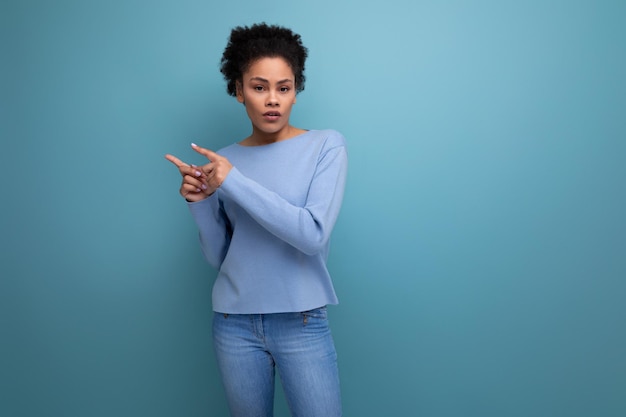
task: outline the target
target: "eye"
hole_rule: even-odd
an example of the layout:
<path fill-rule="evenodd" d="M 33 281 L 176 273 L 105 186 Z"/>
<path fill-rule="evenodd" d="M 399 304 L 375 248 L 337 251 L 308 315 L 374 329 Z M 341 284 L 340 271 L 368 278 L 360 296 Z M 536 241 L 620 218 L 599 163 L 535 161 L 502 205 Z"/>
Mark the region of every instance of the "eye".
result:
<path fill-rule="evenodd" d="M 254 87 L 254 90 L 257 91 L 263 91 L 264 89 L 265 88 L 261 85 L 258 85 Z"/>
<path fill-rule="evenodd" d="M 290 88 L 285 86 L 281 86 L 283 87 L 280 87 L 280 92 L 282 93 L 286 93 L 290 91 Z"/>

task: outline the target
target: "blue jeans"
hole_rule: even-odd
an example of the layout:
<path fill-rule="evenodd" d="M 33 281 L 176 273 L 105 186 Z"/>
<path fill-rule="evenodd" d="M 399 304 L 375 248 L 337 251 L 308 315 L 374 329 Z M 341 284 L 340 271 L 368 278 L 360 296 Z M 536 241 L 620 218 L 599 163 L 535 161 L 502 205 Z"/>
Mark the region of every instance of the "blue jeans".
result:
<path fill-rule="evenodd" d="M 275 368 L 277 367 L 288 405 L 293 417 L 338 417 L 342 415 L 336 352 L 327 319 L 326 306 L 305 312 L 268 314 L 214 314 L 213 325 L 213 336 L 217 360 L 232 417 L 271 417 L 273 413 Z"/>

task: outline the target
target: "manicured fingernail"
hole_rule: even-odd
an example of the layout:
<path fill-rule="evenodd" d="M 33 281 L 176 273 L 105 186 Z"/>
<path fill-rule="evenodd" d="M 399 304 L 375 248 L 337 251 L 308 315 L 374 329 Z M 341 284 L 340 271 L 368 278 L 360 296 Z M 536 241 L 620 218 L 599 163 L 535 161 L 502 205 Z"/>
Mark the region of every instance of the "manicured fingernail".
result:
<path fill-rule="evenodd" d="M 201 176 L 201 172 L 197 170 L 196 169 L 195 174 L 197 177 Z"/>
<path fill-rule="evenodd" d="M 206 190 L 207 188 L 206 184 L 202 184 L 201 187 L 203 190 Z"/>
<path fill-rule="evenodd" d="M 196 143 L 191 143 L 192 148 L 193 147 L 197 147 L 199 145 L 194 144 Z"/>

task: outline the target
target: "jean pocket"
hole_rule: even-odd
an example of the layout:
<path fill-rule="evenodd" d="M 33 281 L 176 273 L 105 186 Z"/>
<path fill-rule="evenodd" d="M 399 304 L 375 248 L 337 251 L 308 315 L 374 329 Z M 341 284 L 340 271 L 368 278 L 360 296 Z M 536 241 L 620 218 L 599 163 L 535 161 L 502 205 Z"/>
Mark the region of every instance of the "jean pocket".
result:
<path fill-rule="evenodd" d="M 300 313 L 302 317 L 304 326 L 308 324 L 310 320 L 323 320 L 323 321 L 327 320 L 327 310 L 326 306 L 321 307 L 302 312 Z"/>

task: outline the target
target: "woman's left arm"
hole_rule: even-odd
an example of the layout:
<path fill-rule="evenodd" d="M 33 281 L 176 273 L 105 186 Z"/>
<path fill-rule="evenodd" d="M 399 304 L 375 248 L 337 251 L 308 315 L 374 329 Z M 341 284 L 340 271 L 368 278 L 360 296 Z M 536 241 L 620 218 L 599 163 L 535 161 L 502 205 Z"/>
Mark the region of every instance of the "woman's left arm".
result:
<path fill-rule="evenodd" d="M 221 191 L 239 205 L 262 226 L 271 233 L 306 254 L 313 255 L 324 249 L 329 239 L 340 210 L 344 192 L 347 172 L 347 154 L 343 137 L 340 142 L 324 150 L 318 162 L 309 190 L 304 207 L 293 205 L 278 194 L 266 188 L 244 175 L 234 167 L 230 167 L 223 179 L 219 178 Z M 213 161 L 218 161 L 222 157 L 210 151 L 210 156 L 196 149 Z"/>
<path fill-rule="evenodd" d="M 345 147 L 341 146 L 328 150 L 319 163 L 310 186 L 306 202 L 303 208 L 293 205 L 276 193 L 271 191 L 246 177 L 234 168 L 223 184 L 222 188 L 235 202 L 241 206 L 260 224 L 268 231 L 306 254 L 311 255 L 317 253 L 324 248 L 329 239 L 340 210 L 344 192 L 347 168 L 347 157 Z"/>

